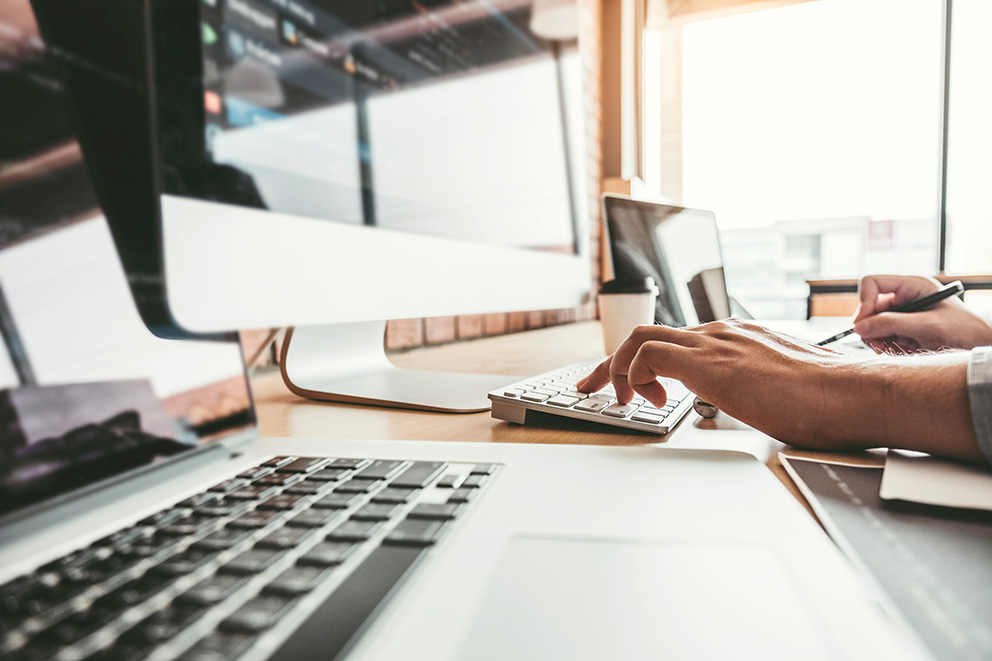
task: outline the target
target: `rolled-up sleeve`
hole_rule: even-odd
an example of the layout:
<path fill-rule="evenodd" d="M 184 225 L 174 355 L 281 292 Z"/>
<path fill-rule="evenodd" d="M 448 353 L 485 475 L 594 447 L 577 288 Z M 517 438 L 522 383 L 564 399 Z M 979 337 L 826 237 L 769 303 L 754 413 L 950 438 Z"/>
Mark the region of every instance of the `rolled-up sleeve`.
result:
<path fill-rule="evenodd" d="M 967 372 L 969 397 L 972 420 L 979 447 L 988 462 L 992 465 L 992 347 L 980 347 L 972 349 Z"/>

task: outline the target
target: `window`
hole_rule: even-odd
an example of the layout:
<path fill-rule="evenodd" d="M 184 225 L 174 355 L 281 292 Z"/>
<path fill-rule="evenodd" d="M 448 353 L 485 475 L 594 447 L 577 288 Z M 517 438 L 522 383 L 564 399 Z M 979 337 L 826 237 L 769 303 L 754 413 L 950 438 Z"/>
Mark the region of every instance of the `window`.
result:
<path fill-rule="evenodd" d="M 646 123 L 658 118 L 659 130 L 644 131 L 645 176 L 654 190 L 685 205 L 714 210 L 721 228 L 728 281 L 733 293 L 749 303 L 756 314 L 768 318 L 804 316 L 807 278 L 848 278 L 879 271 L 932 274 L 937 270 L 942 76 L 942 0 L 833 0 L 796 5 L 688 24 L 679 30 L 649 31 L 644 40 L 645 100 L 656 108 L 645 108 Z M 672 76 L 672 57 L 681 63 Z M 652 81 L 661 91 L 651 96 Z"/>

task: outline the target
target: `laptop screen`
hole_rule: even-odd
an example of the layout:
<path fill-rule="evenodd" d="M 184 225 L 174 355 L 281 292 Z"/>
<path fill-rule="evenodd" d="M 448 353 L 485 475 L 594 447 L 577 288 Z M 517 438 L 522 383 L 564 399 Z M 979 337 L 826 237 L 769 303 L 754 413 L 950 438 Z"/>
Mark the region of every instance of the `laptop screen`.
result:
<path fill-rule="evenodd" d="M 152 334 L 141 321 L 108 226 L 101 214 L 74 135 L 62 84 L 33 27 L 28 0 L 11 0 L 0 7 L 0 34 L 0 89 L 4 89 L 4 134 L 0 142 L 0 421 L 0 518 L 7 518 L 46 502 L 76 494 L 83 489 L 237 433 L 251 433 L 255 422 L 240 349 L 236 342 L 164 340 Z"/>
<path fill-rule="evenodd" d="M 672 326 L 686 326 L 730 317 L 730 306 L 725 280 L 717 225 L 712 212 L 637 200 L 613 195 L 604 195 L 603 202 L 614 275 L 618 279 L 653 277 L 660 290 L 656 308 L 656 323 Z"/>

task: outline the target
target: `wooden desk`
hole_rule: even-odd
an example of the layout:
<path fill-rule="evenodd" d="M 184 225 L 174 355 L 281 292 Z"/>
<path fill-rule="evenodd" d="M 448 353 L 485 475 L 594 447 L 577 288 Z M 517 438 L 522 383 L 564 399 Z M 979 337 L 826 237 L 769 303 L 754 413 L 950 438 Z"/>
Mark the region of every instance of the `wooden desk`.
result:
<path fill-rule="evenodd" d="M 690 412 L 675 431 L 664 438 L 553 416 L 522 427 L 492 418 L 489 412 L 466 414 L 447 414 L 311 401 L 291 394 L 276 371 L 255 376 L 252 381 L 262 434 L 267 437 L 317 437 L 333 439 L 379 439 L 568 444 L 640 445 L 662 442 L 667 447 L 737 450 L 749 453 L 766 463 L 796 497 L 806 504 L 778 461 L 779 450 L 802 456 L 821 454 L 794 450 L 722 414 L 708 421 Z M 602 337 L 599 322 L 585 322 L 417 350 L 394 356 L 394 362 L 403 367 L 440 370 L 491 373 L 526 377 L 602 354 Z M 860 454 L 867 463 L 879 462 L 879 455 Z"/>

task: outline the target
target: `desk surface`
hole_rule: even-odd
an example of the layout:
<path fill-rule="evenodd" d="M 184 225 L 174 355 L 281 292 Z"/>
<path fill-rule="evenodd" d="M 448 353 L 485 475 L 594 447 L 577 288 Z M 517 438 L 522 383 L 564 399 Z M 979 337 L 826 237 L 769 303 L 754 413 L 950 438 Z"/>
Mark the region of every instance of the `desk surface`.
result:
<path fill-rule="evenodd" d="M 522 427 L 492 418 L 489 413 L 449 414 L 310 401 L 289 393 L 278 373 L 268 372 L 251 379 L 263 437 L 316 437 L 334 439 L 380 439 L 567 444 L 641 445 L 660 442 L 669 447 L 735 450 L 749 453 L 766 463 L 798 499 L 806 504 L 777 459 L 779 450 L 804 457 L 818 454 L 794 450 L 720 413 L 714 420 L 702 420 L 692 411 L 673 432 L 662 438 L 554 416 Z M 406 368 L 503 374 L 527 377 L 602 354 L 602 338 L 599 322 L 585 322 L 416 350 L 393 356 L 394 363 Z M 867 464 L 881 461 L 879 454 L 859 453 Z"/>

